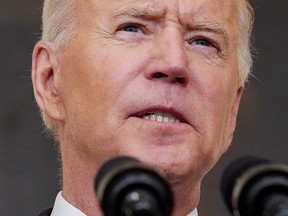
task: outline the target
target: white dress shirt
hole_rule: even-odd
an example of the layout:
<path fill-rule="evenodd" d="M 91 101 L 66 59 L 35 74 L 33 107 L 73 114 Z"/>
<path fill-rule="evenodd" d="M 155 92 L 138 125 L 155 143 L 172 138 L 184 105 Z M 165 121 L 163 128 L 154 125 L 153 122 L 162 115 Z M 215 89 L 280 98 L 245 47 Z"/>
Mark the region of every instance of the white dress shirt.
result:
<path fill-rule="evenodd" d="M 88 216 L 72 205 L 67 201 L 64 198 L 62 194 L 62 192 L 59 192 L 56 198 L 51 216 Z M 198 216 L 197 209 L 196 209 L 189 214 L 186 216 Z"/>
<path fill-rule="evenodd" d="M 88 216 L 85 214 L 81 211 L 72 205 L 67 201 L 63 198 L 62 191 L 60 192 L 59 192 L 56 198 L 53 209 L 51 215 L 52 216 Z"/>

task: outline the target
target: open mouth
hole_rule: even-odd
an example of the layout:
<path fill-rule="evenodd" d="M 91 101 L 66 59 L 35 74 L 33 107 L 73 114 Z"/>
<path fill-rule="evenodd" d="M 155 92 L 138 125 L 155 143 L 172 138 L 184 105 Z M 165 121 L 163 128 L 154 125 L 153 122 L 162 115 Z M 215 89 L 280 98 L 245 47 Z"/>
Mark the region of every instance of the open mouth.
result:
<path fill-rule="evenodd" d="M 167 123 L 169 122 L 173 123 L 177 123 L 181 122 L 180 119 L 175 116 L 171 113 L 163 111 L 152 111 L 154 112 L 149 112 L 144 114 L 144 115 L 138 117 L 141 117 L 146 120 L 149 120 L 159 122 L 163 122 Z"/>
<path fill-rule="evenodd" d="M 188 120 L 183 111 L 172 108 L 161 107 L 157 106 L 159 107 L 151 107 L 145 108 L 140 111 L 132 113 L 133 114 L 128 115 L 128 118 L 131 117 L 137 118 L 142 120 L 155 122 L 165 124 L 174 124 L 175 127 L 177 124 L 177 127 L 181 125 L 181 127 L 185 125 L 188 126 L 192 127 L 196 130 L 189 120 Z"/>
<path fill-rule="evenodd" d="M 130 117 L 135 117 L 139 119 L 140 119 L 162 123 L 169 123 L 186 124 L 191 125 L 187 118 L 186 117 L 184 111 L 178 110 L 177 108 L 173 107 L 167 107 L 159 105 L 157 106 L 152 106 L 144 108 L 135 112 L 130 112 L 132 113 L 128 115 L 128 119 Z"/>

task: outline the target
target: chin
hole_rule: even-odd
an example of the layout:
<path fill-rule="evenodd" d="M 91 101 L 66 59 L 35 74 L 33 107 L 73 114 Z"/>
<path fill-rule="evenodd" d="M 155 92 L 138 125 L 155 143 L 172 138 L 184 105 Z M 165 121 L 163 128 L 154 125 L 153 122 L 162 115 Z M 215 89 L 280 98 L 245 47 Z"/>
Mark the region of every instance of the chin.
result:
<path fill-rule="evenodd" d="M 129 135 L 130 140 L 121 141 L 121 149 L 117 152 L 123 155 L 133 157 L 137 159 L 158 171 L 161 174 L 170 182 L 180 182 L 187 178 L 191 178 L 191 173 L 198 173 L 199 169 L 200 168 L 196 166 L 203 164 L 198 161 L 204 162 L 205 158 L 204 150 L 201 146 L 197 141 L 191 143 L 190 138 L 188 143 L 188 138 L 183 139 L 183 135 L 181 139 L 172 137 L 166 137 L 159 139 L 153 139 L 145 137 L 139 140 L 138 135 L 135 139 L 132 134 L 130 137 Z M 125 143 L 138 143 L 133 145 L 128 145 Z M 199 158 L 200 154 L 203 157 Z"/>
<path fill-rule="evenodd" d="M 150 166 L 159 172 L 165 179 L 171 183 L 179 182 L 186 178 L 191 172 L 192 167 L 191 166 L 191 159 L 190 159 L 184 156 L 186 155 L 175 156 L 175 153 L 172 155 L 154 152 L 148 154 L 136 156 L 137 159 Z"/>
<path fill-rule="evenodd" d="M 190 173 L 190 169 L 187 168 L 187 164 L 183 164 L 183 166 L 175 166 L 175 164 L 165 164 L 164 166 L 160 165 L 160 166 L 156 168 L 163 176 L 169 183 L 173 184 L 178 183 L 183 181 L 188 177 L 191 172 Z"/>

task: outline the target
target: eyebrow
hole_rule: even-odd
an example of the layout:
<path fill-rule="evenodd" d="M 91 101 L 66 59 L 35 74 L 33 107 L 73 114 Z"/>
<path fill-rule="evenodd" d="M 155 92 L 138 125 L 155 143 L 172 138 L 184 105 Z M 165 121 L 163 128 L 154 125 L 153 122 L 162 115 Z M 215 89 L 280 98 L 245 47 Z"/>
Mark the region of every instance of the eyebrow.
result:
<path fill-rule="evenodd" d="M 134 8 L 126 8 L 118 10 L 115 13 L 112 17 L 113 20 L 117 19 L 120 17 L 126 17 L 124 16 L 130 17 L 144 19 L 142 18 L 149 19 L 159 19 L 164 18 L 165 14 L 147 7 L 148 8 L 136 8 L 132 7 Z"/>
<path fill-rule="evenodd" d="M 200 24 L 189 26 L 189 28 L 193 31 L 206 31 L 214 33 L 223 37 L 227 45 L 228 45 L 230 40 L 229 39 L 229 35 L 225 28 L 220 24 L 219 23 L 205 22 Z"/>

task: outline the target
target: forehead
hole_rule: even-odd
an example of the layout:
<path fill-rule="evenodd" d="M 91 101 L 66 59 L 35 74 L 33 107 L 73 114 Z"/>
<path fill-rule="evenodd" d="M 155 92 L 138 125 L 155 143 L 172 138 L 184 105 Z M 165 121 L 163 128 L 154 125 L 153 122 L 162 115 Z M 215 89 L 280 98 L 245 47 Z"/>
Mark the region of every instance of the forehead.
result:
<path fill-rule="evenodd" d="M 162 17 L 172 15 L 176 16 L 179 20 L 183 20 L 190 19 L 188 20 L 201 19 L 207 19 L 211 20 L 216 19 L 224 21 L 230 21 L 234 19 L 236 20 L 237 9 L 236 0 L 104 0 L 89 0 L 84 2 L 90 7 L 86 7 L 92 12 L 97 12 L 96 17 L 98 13 L 104 12 L 108 15 L 117 15 L 117 13 L 123 13 L 123 11 L 127 11 L 131 10 L 137 11 L 141 11 L 146 14 L 152 14 L 156 16 Z"/>

